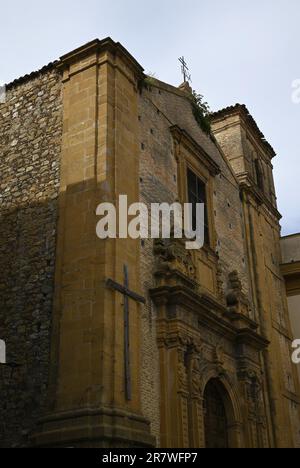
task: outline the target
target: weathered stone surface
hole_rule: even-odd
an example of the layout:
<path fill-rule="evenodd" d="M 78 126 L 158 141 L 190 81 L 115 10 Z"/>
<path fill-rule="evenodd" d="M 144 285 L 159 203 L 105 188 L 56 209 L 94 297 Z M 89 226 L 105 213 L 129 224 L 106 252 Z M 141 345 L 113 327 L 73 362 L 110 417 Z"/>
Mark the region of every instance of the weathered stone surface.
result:
<path fill-rule="evenodd" d="M 61 58 L 61 62 L 9 86 L 7 103 L 0 106 L 0 338 L 7 342 L 7 360 L 21 365 L 12 370 L 0 367 L 0 446 L 27 446 L 31 442 L 38 446 L 114 447 L 159 446 L 178 448 L 204 447 L 206 443 L 205 410 L 204 403 L 208 382 L 216 381 L 222 394 L 228 417 L 228 445 L 232 447 L 261 447 L 297 445 L 299 406 L 297 382 L 289 358 L 289 327 L 283 280 L 280 271 L 279 223 L 270 158 L 274 155 L 249 116 L 241 124 L 240 113 L 246 112 L 243 106 L 216 114 L 213 127 L 216 139 L 205 135 L 195 120 L 185 86 L 178 89 L 152 79 L 152 86 L 144 87 L 142 68 L 121 45 L 109 40 L 94 41 Z M 102 201 L 117 201 L 119 194 L 127 194 L 130 202 L 187 202 L 187 169 L 193 170 L 206 186 L 209 238 L 200 251 L 186 251 L 183 240 L 98 239 L 96 235 L 96 207 Z M 122 283 L 124 263 L 128 266 L 130 288 L 146 298 L 145 307 L 130 300 L 130 346 L 132 399 L 125 393 L 123 296 L 106 287 L 108 277 Z"/>
<path fill-rule="evenodd" d="M 0 336 L 7 342 L 7 362 L 18 363 L 21 367 L 13 371 L 2 368 L 0 372 L 0 446 L 22 446 L 28 444 L 28 436 L 43 408 L 47 389 L 51 323 L 53 298 L 56 238 L 57 211 L 60 170 L 60 157 L 62 126 L 61 76 L 53 69 L 22 84 L 12 86 L 8 89 L 6 103 L 0 105 L 0 306 Z"/>

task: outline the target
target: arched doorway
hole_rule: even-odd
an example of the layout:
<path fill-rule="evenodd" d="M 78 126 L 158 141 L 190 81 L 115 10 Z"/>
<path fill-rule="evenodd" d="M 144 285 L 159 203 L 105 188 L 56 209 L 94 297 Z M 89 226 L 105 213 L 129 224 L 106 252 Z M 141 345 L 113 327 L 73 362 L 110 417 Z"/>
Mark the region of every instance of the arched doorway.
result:
<path fill-rule="evenodd" d="M 229 443 L 230 437 L 228 429 L 228 422 L 229 416 L 226 410 L 226 397 L 228 397 L 225 387 L 216 379 L 210 380 L 206 386 L 204 394 L 204 418 L 205 440 L 205 447 L 211 449 L 218 449 L 229 448 Z"/>

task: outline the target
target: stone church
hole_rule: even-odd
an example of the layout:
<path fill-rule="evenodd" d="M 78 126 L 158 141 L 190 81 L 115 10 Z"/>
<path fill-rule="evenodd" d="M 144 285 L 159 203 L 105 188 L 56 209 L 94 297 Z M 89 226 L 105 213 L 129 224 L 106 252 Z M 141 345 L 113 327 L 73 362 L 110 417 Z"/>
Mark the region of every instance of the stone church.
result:
<path fill-rule="evenodd" d="M 7 86 L 6 102 L 0 105 L 0 338 L 5 342 L 6 356 L 0 365 L 0 447 L 79 447 L 248 448 L 300 447 L 299 389 L 297 369 L 291 360 L 291 332 L 284 279 L 281 271 L 280 228 L 272 170 L 274 152 L 244 105 L 234 105 L 211 115 L 211 133 L 202 130 L 191 104 L 191 90 L 186 82 L 178 88 L 145 76 L 142 67 L 121 44 L 105 38 L 88 43 L 38 71 L 17 80 Z M 96 234 L 97 207 L 102 201 L 117 203 L 120 194 L 127 194 L 129 203 L 204 202 L 206 207 L 205 244 L 201 250 L 187 250 L 182 239 L 99 239 Z"/>

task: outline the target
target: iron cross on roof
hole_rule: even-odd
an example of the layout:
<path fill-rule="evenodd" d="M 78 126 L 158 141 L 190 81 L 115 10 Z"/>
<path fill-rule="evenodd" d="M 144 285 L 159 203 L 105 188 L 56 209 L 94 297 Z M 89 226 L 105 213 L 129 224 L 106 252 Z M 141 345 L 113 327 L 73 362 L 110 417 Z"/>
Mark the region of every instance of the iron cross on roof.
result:
<path fill-rule="evenodd" d="M 124 351 L 125 383 L 125 395 L 127 400 L 130 401 L 132 396 L 131 393 L 131 380 L 130 357 L 130 340 L 129 307 L 129 299 L 130 299 L 138 303 L 145 304 L 146 302 L 145 298 L 134 292 L 129 289 L 128 267 L 124 264 L 124 284 L 122 285 L 111 279 L 106 280 L 106 286 L 111 289 L 120 293 L 124 296 Z"/>
<path fill-rule="evenodd" d="M 179 62 L 181 63 L 181 69 L 184 79 L 185 84 L 186 82 L 190 83 L 192 82 L 191 78 L 191 74 L 189 73 L 189 69 L 185 60 L 184 56 L 183 56 L 179 58 Z"/>

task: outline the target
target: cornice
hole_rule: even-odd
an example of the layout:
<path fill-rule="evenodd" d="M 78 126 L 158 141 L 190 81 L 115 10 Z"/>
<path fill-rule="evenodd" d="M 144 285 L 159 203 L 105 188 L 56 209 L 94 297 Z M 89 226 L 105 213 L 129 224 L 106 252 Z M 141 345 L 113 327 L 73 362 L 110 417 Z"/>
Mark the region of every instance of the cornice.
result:
<path fill-rule="evenodd" d="M 47 65 L 37 70 L 25 75 L 20 77 L 5 85 L 7 90 L 9 90 L 22 84 L 24 84 L 32 80 L 33 80 L 41 75 L 51 71 L 55 69 L 59 63 L 59 61 L 53 61 L 55 62 L 51 62 Z"/>
<path fill-rule="evenodd" d="M 237 336 L 237 343 L 242 344 L 247 344 L 256 349 L 259 351 L 261 351 L 265 349 L 269 346 L 270 342 L 257 333 L 251 329 L 247 328 L 239 330 L 238 329 Z"/>
<path fill-rule="evenodd" d="M 256 201 L 259 205 L 265 205 L 269 211 L 279 222 L 282 218 L 282 216 L 280 212 L 271 203 L 263 192 L 263 191 L 254 185 L 250 183 L 249 178 L 247 173 L 238 176 L 241 191 L 251 195 Z"/>
<path fill-rule="evenodd" d="M 126 63 L 137 75 L 140 79 L 144 77 L 144 69 L 137 61 L 119 42 L 115 42 L 109 37 L 102 40 L 96 39 L 62 56 L 60 60 L 56 60 L 37 70 L 16 79 L 5 85 L 8 90 L 32 80 L 43 74 L 56 69 L 60 71 L 65 67 L 77 61 L 82 60 L 89 55 L 96 52 L 100 52 L 106 50 L 110 52 L 114 55 L 120 55 Z"/>
<path fill-rule="evenodd" d="M 56 65 L 60 68 L 64 68 L 84 59 L 89 56 L 93 54 L 98 54 L 105 51 L 109 52 L 115 56 L 121 56 L 124 61 L 129 68 L 141 79 L 144 75 L 144 69 L 137 61 L 119 42 L 115 42 L 109 37 L 102 40 L 96 39 L 66 54 L 61 57 L 60 62 Z"/>
<path fill-rule="evenodd" d="M 247 128 L 251 129 L 257 140 L 262 146 L 271 159 L 276 156 L 276 152 L 270 144 L 266 139 L 264 135 L 259 128 L 256 122 L 245 105 L 240 104 L 236 104 L 236 105 L 225 108 L 211 114 L 212 121 L 215 122 L 222 120 L 226 117 L 233 115 L 238 115 L 246 122 Z"/>
<path fill-rule="evenodd" d="M 228 309 L 212 297 L 204 293 L 193 291 L 183 286 L 169 286 L 165 285 L 151 290 L 150 293 L 152 298 L 157 305 L 179 305 L 183 308 L 197 314 L 198 320 L 198 324 L 202 326 L 211 328 L 223 336 L 238 344 L 247 344 L 259 351 L 266 348 L 270 343 L 256 331 L 258 327 L 255 322 L 241 314 L 238 321 L 236 315 L 228 313 Z"/>
<path fill-rule="evenodd" d="M 213 176 L 220 174 L 221 170 L 219 166 L 206 152 L 189 134 L 186 130 L 182 129 L 179 126 L 175 125 L 170 128 L 171 132 L 173 136 L 179 143 L 184 145 L 187 149 L 195 154 L 201 161 L 206 167 Z"/>
<path fill-rule="evenodd" d="M 285 235 L 287 236 L 282 236 L 281 239 L 284 240 L 288 239 L 295 238 L 299 237 L 299 241 L 300 239 L 300 233 L 293 233 L 295 234 Z"/>
<path fill-rule="evenodd" d="M 300 278 L 300 261 L 295 261 L 297 262 L 281 264 L 280 269 L 281 267 L 281 271 L 284 277 L 298 275 L 299 275 Z"/>

